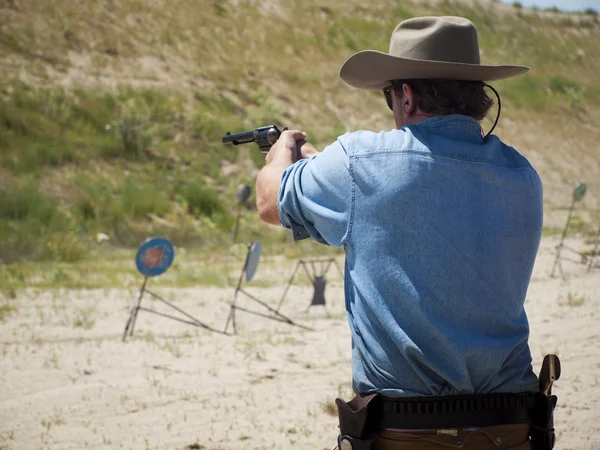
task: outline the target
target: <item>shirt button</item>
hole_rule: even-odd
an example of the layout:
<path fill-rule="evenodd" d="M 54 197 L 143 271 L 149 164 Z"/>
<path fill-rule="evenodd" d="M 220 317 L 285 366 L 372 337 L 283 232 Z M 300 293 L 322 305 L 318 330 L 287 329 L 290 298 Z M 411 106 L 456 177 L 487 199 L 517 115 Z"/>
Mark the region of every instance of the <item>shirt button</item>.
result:
<path fill-rule="evenodd" d="M 297 232 L 297 236 L 303 236 L 303 232 L 299 231 Z"/>

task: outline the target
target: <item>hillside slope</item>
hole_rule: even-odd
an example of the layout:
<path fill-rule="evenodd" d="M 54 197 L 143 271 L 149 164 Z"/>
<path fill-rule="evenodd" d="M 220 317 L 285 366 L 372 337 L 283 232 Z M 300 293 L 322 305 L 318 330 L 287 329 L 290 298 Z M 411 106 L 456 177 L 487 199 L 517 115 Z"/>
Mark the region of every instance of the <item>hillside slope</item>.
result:
<path fill-rule="evenodd" d="M 394 125 L 380 93 L 350 89 L 337 77 L 341 64 L 355 51 L 369 48 L 387 51 L 390 33 L 399 21 L 417 15 L 462 15 L 478 26 L 483 63 L 527 64 L 534 70 L 524 77 L 493 84 L 501 92 L 503 107 L 497 134 L 531 160 L 544 181 L 546 209 L 545 226 L 549 231 L 561 228 L 575 182 L 588 182 L 589 191 L 578 212 L 582 228 L 592 229 L 600 224 L 600 147 L 600 22 L 595 15 L 560 14 L 520 9 L 494 2 L 405 2 L 381 1 L 367 7 L 357 0 L 269 0 L 175 0 L 35 1 L 4 0 L 0 5 L 0 68 L 3 103 L 0 115 L 0 263 L 26 259 L 74 260 L 82 256 L 81 242 L 103 231 L 117 245 L 133 246 L 150 233 L 165 233 L 176 242 L 221 243 L 231 228 L 236 210 L 233 194 L 239 183 L 251 183 L 262 161 L 255 147 L 231 148 L 220 145 L 221 134 L 273 123 L 304 129 L 320 148 L 348 129 L 390 129 Z M 267 226 L 256 223 L 251 206 L 244 214 L 246 238 L 272 234 Z M 484 129 L 491 127 L 492 117 L 483 122 Z"/>

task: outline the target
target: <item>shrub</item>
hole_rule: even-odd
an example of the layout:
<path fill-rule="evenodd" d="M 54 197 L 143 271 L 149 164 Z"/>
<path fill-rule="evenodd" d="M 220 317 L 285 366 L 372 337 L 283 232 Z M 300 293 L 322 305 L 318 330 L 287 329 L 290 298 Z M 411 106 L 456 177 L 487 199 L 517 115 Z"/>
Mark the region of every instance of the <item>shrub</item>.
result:
<path fill-rule="evenodd" d="M 45 195 L 40 192 L 38 183 L 33 178 L 25 178 L 23 180 L 5 185 L 0 185 L 0 219 L 4 219 L 14 221 L 29 219 L 37 221 L 43 224 L 49 224 L 57 214 L 57 202 L 53 199 Z"/>
<path fill-rule="evenodd" d="M 148 219 L 148 214 L 165 215 L 171 208 L 167 190 L 163 183 L 156 183 L 148 181 L 138 175 L 130 174 L 124 181 L 115 181 L 101 177 L 87 177 L 82 175 L 77 178 L 76 184 L 79 189 L 79 197 L 75 204 L 75 211 L 78 218 L 83 221 L 95 221 L 97 228 L 116 226 L 127 218 L 142 219 Z"/>
<path fill-rule="evenodd" d="M 123 215 L 135 218 L 147 218 L 148 214 L 163 215 L 167 213 L 170 209 L 170 203 L 165 191 L 160 185 L 140 180 L 127 179 L 122 188 L 120 207 Z"/>
<path fill-rule="evenodd" d="M 0 246 L 3 250 L 0 254 L 0 263 L 9 263 L 29 259 L 48 259 L 62 261 L 74 261 L 83 257 L 84 251 L 80 241 L 75 235 L 75 224 L 70 216 L 58 208 L 58 203 L 55 199 L 41 193 L 37 181 L 31 178 L 26 178 L 20 181 L 6 185 L 0 185 Z"/>
<path fill-rule="evenodd" d="M 139 159 L 143 156 L 143 152 L 148 149 L 152 139 L 148 132 L 150 125 L 150 112 L 144 104 L 140 105 L 133 101 L 128 101 L 122 106 L 121 116 L 116 128 L 121 144 L 122 156 L 129 159 Z"/>
<path fill-rule="evenodd" d="M 190 125 L 196 138 L 200 138 L 206 142 L 216 142 L 220 144 L 221 137 L 227 132 L 235 133 L 241 131 L 244 127 L 243 116 L 243 112 L 228 99 L 222 95 L 217 98 L 209 97 L 199 92 L 195 92 L 195 98 L 198 102 L 194 111 L 191 116 Z"/>
<path fill-rule="evenodd" d="M 180 189 L 180 193 L 182 197 L 187 203 L 188 213 L 197 216 L 204 216 L 211 217 L 216 213 L 222 213 L 226 211 L 216 192 L 197 183 L 184 184 Z"/>
<path fill-rule="evenodd" d="M 576 91 L 581 90 L 581 86 L 576 82 L 562 76 L 552 76 L 549 82 L 549 86 L 551 90 L 555 93 L 566 94 L 572 91 Z"/>

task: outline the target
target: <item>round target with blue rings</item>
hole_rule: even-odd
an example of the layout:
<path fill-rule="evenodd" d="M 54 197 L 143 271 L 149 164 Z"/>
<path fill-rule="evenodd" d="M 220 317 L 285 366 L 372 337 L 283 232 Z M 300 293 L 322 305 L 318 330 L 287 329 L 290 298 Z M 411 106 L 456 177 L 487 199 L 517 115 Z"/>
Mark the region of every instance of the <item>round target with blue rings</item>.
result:
<path fill-rule="evenodd" d="M 136 265 L 139 272 L 146 277 L 153 277 L 163 274 L 172 264 L 174 257 L 174 248 L 171 242 L 164 238 L 160 237 L 152 237 L 142 243 L 136 255 Z"/>

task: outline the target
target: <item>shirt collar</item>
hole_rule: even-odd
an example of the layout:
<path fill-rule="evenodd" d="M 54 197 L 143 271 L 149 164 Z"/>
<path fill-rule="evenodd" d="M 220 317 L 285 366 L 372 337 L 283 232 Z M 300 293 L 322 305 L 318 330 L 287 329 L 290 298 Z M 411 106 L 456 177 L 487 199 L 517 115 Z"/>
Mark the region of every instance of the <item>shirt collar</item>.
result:
<path fill-rule="evenodd" d="M 480 123 L 473 118 L 467 115 L 451 114 L 453 115 L 439 116 L 428 118 L 423 121 L 418 123 L 417 126 L 422 126 L 436 128 L 461 127 L 481 133 Z"/>
<path fill-rule="evenodd" d="M 431 117 L 424 120 L 415 125 L 409 125 L 406 127 L 415 132 L 418 130 L 446 136 L 456 138 L 476 141 L 483 140 L 482 130 L 478 121 L 471 117 L 466 115 L 453 114 L 451 115 Z"/>

